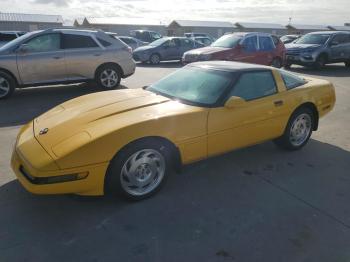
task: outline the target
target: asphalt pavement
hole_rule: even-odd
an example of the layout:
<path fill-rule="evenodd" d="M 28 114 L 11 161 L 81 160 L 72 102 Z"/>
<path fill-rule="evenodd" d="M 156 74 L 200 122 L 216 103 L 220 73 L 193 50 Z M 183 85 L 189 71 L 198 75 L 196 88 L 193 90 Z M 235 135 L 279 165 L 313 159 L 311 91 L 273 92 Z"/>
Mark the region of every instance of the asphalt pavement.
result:
<path fill-rule="evenodd" d="M 15 178 L 9 164 L 12 148 L 20 126 L 54 106 L 69 99 L 100 90 L 92 84 L 31 88 L 17 91 L 11 99 L 0 102 L 0 261 L 197 261 L 256 261 L 281 262 L 285 261 L 350 262 L 350 70 L 339 64 L 317 71 L 300 67 L 292 68 L 294 72 L 330 80 L 335 84 L 337 99 L 335 110 L 320 121 L 319 130 L 314 133 L 308 145 L 299 152 L 286 152 L 278 149 L 271 141 L 186 166 L 180 174 L 172 174 L 164 188 L 155 197 L 134 204 L 112 197 L 84 197 L 71 195 L 51 196 L 36 196 L 25 191 Z M 139 65 L 135 75 L 122 81 L 123 88 L 139 88 L 155 81 L 180 67 L 179 63 L 166 63 L 158 66 Z"/>

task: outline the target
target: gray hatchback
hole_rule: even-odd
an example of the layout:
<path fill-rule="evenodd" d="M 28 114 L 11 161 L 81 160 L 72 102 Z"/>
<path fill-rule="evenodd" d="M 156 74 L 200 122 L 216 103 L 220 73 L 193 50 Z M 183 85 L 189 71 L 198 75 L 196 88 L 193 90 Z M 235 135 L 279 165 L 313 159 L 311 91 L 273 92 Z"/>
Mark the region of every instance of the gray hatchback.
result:
<path fill-rule="evenodd" d="M 162 61 L 177 60 L 181 60 L 184 53 L 190 50 L 197 48 L 204 47 L 204 45 L 189 38 L 183 37 L 165 37 L 155 41 L 148 45 L 137 48 L 133 53 L 133 57 L 135 61 L 139 61 L 144 63 L 149 62 L 152 64 L 158 64 Z"/>
<path fill-rule="evenodd" d="M 307 34 L 298 39 L 292 43 L 286 45 L 286 67 L 290 67 L 293 64 L 308 66 L 312 66 L 316 68 L 321 68 L 326 64 L 343 62 L 348 67 L 350 67 L 350 32 L 336 31 L 323 31 L 321 32 L 315 32 Z"/>
<path fill-rule="evenodd" d="M 131 48 L 119 40 L 110 37 L 102 31 L 94 30 L 54 29 L 31 32 L 12 41 L 0 48 L 0 99 L 9 97 L 17 87 L 19 88 L 31 86 L 47 85 L 65 83 L 83 82 L 95 80 L 103 90 L 110 90 L 116 88 L 119 84 L 121 79 L 131 75 L 135 72 L 135 63 L 132 58 Z"/>

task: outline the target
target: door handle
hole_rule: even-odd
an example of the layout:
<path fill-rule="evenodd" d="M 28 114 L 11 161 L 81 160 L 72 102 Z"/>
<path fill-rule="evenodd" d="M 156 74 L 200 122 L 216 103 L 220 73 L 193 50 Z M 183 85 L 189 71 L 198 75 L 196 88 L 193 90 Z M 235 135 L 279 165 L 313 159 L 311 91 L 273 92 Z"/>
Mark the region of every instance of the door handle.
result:
<path fill-rule="evenodd" d="M 284 104 L 283 100 L 276 100 L 278 101 L 274 101 L 274 104 L 276 107 L 281 106 Z"/>
<path fill-rule="evenodd" d="M 55 56 L 52 58 L 57 60 L 62 58 L 64 58 L 59 56 Z"/>

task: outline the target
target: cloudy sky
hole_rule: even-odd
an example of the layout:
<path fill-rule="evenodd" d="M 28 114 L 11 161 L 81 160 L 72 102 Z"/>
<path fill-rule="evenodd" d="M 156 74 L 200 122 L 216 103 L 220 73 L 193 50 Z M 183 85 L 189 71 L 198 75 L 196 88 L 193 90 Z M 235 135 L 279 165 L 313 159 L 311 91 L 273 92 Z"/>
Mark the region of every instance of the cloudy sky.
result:
<path fill-rule="evenodd" d="M 65 20 L 72 20 L 77 17 L 92 16 L 96 17 L 111 16 L 152 18 L 159 20 L 185 19 L 210 20 L 226 20 L 235 22 L 239 21 L 260 22 L 266 22 L 287 24 L 289 17 L 292 17 L 292 22 L 306 24 L 324 24 L 341 25 L 346 22 L 350 22 L 350 0 L 238 0 L 0 0 L 0 12 L 17 12 L 51 14 L 62 14 Z"/>

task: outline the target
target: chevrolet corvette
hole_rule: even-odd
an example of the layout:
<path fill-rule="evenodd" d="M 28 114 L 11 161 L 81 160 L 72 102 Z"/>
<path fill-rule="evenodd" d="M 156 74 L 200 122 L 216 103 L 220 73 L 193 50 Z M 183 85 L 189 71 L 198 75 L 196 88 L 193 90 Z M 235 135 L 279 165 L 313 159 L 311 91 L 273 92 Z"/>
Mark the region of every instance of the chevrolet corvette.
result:
<path fill-rule="evenodd" d="M 306 145 L 313 131 L 317 130 L 319 118 L 332 110 L 335 103 L 335 89 L 329 81 L 302 77 L 283 70 L 265 66 L 224 61 L 195 62 L 178 70 L 146 88 L 109 91 L 81 96 L 57 106 L 22 127 L 17 138 L 12 157 L 12 167 L 21 184 L 30 192 L 38 194 L 56 194 L 73 193 L 83 195 L 102 195 L 109 192 L 115 192 L 132 200 L 141 200 L 154 194 L 161 188 L 172 170 L 178 170 L 183 165 L 240 148 L 272 140 L 279 146 L 288 150 L 297 150 Z"/>

